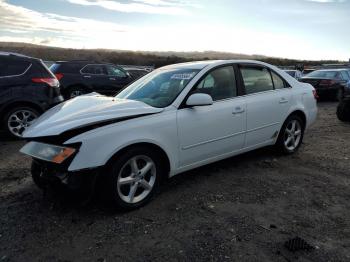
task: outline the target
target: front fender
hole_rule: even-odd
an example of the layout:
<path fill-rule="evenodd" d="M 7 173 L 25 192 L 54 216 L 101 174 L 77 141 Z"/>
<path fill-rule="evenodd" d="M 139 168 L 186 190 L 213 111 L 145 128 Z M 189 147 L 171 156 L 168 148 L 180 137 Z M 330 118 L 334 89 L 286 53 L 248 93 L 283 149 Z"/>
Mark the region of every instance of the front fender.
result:
<path fill-rule="evenodd" d="M 111 157 L 121 150 L 131 145 L 141 143 L 148 143 L 153 144 L 161 148 L 167 155 L 170 162 L 170 167 L 171 171 L 175 169 L 178 162 L 178 153 L 177 128 L 175 115 L 177 111 L 172 111 L 125 121 L 96 129 L 77 136 L 65 142 L 65 144 L 78 143 L 82 143 L 79 151 L 71 163 L 68 169 L 70 171 L 74 171 L 102 166 L 106 164 Z"/>

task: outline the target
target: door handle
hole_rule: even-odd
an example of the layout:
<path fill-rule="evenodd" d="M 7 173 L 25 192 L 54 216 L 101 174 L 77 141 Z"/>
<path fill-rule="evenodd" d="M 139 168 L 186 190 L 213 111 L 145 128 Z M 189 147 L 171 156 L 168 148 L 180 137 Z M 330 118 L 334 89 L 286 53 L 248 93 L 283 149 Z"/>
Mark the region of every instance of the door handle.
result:
<path fill-rule="evenodd" d="M 86 75 L 82 77 L 86 78 L 90 78 L 92 77 L 88 75 Z"/>
<path fill-rule="evenodd" d="M 280 104 L 287 103 L 288 103 L 288 100 L 284 98 L 281 98 L 279 102 Z"/>
<path fill-rule="evenodd" d="M 113 78 L 109 78 L 109 79 L 114 81 L 115 80 L 117 79 Z"/>
<path fill-rule="evenodd" d="M 245 111 L 244 108 L 240 107 L 235 107 L 232 113 L 233 115 L 234 113 L 234 115 L 243 113 Z"/>

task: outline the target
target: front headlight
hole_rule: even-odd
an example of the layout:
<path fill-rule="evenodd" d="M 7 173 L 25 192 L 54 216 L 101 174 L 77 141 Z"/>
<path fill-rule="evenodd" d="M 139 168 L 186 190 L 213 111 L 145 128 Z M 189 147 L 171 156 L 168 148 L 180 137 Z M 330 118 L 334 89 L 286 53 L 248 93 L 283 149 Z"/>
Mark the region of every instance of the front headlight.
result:
<path fill-rule="evenodd" d="M 60 164 L 69 157 L 76 152 L 75 148 L 52 145 L 38 142 L 30 142 L 25 145 L 25 146 L 21 148 L 20 152 L 33 157 L 36 158 L 58 164 Z"/>

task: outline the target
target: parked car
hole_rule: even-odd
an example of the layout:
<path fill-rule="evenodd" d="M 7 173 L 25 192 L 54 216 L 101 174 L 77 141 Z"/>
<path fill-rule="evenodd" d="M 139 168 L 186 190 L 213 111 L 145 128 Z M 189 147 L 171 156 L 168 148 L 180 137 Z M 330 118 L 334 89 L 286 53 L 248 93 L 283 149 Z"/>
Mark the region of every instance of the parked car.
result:
<path fill-rule="evenodd" d="M 122 68 L 113 64 L 93 62 L 94 61 L 65 61 L 63 62 L 55 62 L 50 68 L 60 82 L 61 92 L 66 99 L 69 99 L 84 94 L 95 92 L 106 95 L 115 95 L 127 85 L 133 81 L 134 81 L 133 77 Z"/>
<path fill-rule="evenodd" d="M 59 82 L 55 77 L 40 59 L 24 56 L 19 54 L 0 52 L 0 121 L 2 129 L 6 130 L 9 134 L 15 137 L 21 137 L 23 133 L 34 121 L 39 115 L 52 106 L 63 101 L 63 98 L 60 93 Z"/>
<path fill-rule="evenodd" d="M 122 68 L 132 76 L 134 80 L 136 80 L 140 78 L 149 73 L 149 71 L 145 69 L 134 67 L 124 67 Z"/>
<path fill-rule="evenodd" d="M 316 69 L 308 68 L 306 69 L 304 69 L 302 73 L 303 75 L 304 76 L 305 76 L 310 73 L 316 71 Z"/>
<path fill-rule="evenodd" d="M 40 186 L 53 180 L 68 187 L 76 188 L 78 179 L 96 179 L 104 185 L 98 192 L 103 192 L 118 206 L 129 209 L 136 208 L 148 202 L 157 190 L 160 180 L 200 166 L 265 146 L 274 145 L 283 153 L 290 154 L 296 152 L 303 140 L 304 130 L 316 120 L 317 108 L 314 89 L 311 85 L 299 82 L 278 68 L 265 63 L 254 61 L 232 61 L 195 62 L 172 65 L 158 69 L 130 85 L 115 97 L 106 97 L 92 94 L 78 97 L 57 106 L 45 114 L 25 132 L 24 136 L 29 142 L 20 150 L 33 158 L 32 173 L 34 181 Z"/>
<path fill-rule="evenodd" d="M 286 70 L 284 71 L 293 77 L 298 80 L 303 76 L 302 72 L 298 70 Z"/>
<path fill-rule="evenodd" d="M 319 70 L 315 71 L 300 79 L 301 82 L 308 83 L 312 85 L 317 90 L 317 94 L 321 97 L 335 99 L 339 101 L 343 98 L 345 89 L 350 79 L 349 75 L 346 69 L 325 69 L 323 70 Z"/>

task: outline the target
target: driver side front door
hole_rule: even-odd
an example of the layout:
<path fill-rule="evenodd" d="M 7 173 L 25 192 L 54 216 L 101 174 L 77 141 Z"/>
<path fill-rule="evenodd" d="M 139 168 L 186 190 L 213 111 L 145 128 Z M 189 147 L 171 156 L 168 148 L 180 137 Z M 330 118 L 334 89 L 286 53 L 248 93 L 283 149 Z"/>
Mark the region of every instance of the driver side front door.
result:
<path fill-rule="evenodd" d="M 246 120 L 246 103 L 244 97 L 237 97 L 237 88 L 235 74 L 234 70 L 232 66 L 227 66 L 215 69 L 207 74 L 197 85 L 192 92 L 203 92 L 211 95 L 214 101 L 213 105 L 193 107 L 185 107 L 178 110 L 177 119 L 179 142 L 179 167 L 183 168 L 208 161 L 209 162 L 217 160 L 242 149 L 245 140 Z"/>

